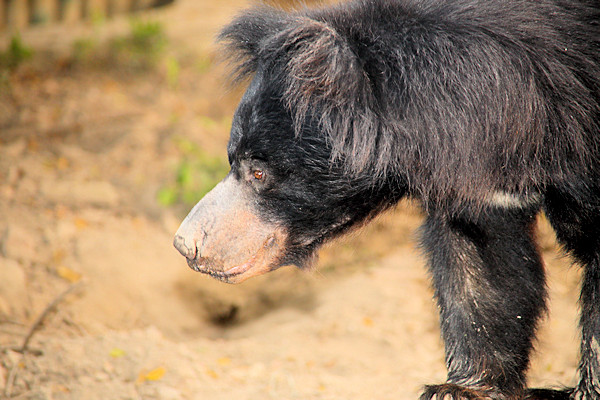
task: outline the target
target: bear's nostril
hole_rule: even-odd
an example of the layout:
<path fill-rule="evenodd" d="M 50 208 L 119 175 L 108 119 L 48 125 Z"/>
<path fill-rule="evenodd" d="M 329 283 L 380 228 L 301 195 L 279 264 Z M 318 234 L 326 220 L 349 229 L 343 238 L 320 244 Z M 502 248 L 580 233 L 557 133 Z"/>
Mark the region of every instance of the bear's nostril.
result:
<path fill-rule="evenodd" d="M 189 248 L 186 244 L 185 238 L 181 236 L 177 235 L 176 235 L 173 242 L 174 247 L 184 256 L 188 259 L 194 259 L 196 255 L 196 250 L 195 246 Z"/>

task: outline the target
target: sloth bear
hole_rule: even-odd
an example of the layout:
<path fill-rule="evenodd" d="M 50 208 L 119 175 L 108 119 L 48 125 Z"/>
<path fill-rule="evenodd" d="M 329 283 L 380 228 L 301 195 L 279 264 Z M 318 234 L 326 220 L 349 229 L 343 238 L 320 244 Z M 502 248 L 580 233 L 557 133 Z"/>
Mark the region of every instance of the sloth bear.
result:
<path fill-rule="evenodd" d="M 600 3 L 595 0 L 357 0 L 328 7 L 289 12 L 263 6 L 243 12 L 219 35 L 236 64 L 237 79 L 249 78 L 249 85 L 236 110 L 227 149 L 231 170 L 225 178 L 193 208 L 175 235 L 174 246 L 185 256 L 190 267 L 225 282 L 236 283 L 285 265 L 307 266 L 321 244 L 373 218 L 405 197 L 418 199 L 427 217 L 420 234 L 439 308 L 448 374 L 446 383 L 425 387 L 422 399 L 600 399 Z M 563 246 L 582 267 L 580 377 L 577 387 L 560 390 L 527 389 L 525 378 L 537 324 L 544 313 L 547 298 L 544 267 L 535 243 L 536 214 L 545 212 Z"/>

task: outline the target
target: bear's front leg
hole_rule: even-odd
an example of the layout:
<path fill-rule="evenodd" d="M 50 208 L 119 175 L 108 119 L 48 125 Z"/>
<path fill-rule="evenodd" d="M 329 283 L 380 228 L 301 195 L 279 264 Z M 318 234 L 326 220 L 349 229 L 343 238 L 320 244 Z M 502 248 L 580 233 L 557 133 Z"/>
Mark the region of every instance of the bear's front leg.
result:
<path fill-rule="evenodd" d="M 533 240 L 536 209 L 505 209 L 495 208 L 482 211 L 476 215 L 449 217 L 442 213 L 431 212 L 422 230 L 422 244 L 429 257 L 431 273 L 441 320 L 441 330 L 445 345 L 445 356 L 448 372 L 446 384 L 425 387 L 421 400 L 504 399 L 522 399 L 525 395 L 525 375 L 537 323 L 545 307 L 546 292 L 544 269 Z"/>

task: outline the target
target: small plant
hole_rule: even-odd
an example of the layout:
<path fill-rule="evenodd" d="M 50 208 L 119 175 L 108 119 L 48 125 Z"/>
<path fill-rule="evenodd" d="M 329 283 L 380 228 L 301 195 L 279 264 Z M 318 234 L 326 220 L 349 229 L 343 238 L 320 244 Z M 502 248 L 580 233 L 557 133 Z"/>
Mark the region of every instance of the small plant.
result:
<path fill-rule="evenodd" d="M 92 38 L 81 38 L 83 39 L 78 39 L 73 42 L 73 60 L 76 62 L 84 62 L 92 59 L 97 56 L 98 48 L 97 41 Z"/>
<path fill-rule="evenodd" d="M 163 26 L 158 22 L 152 21 L 132 20 L 130 41 L 132 49 L 134 49 L 140 52 L 149 52 L 153 54 L 160 53 L 165 47 L 167 41 Z"/>
<path fill-rule="evenodd" d="M 162 24 L 158 22 L 138 20 L 131 20 L 131 31 L 127 36 L 114 39 L 111 45 L 113 55 L 121 62 L 136 68 L 149 68 L 154 66 L 160 55 L 164 52 L 168 41 Z"/>
<path fill-rule="evenodd" d="M 30 59 L 33 55 L 33 50 L 29 47 L 24 44 L 19 34 L 12 35 L 12 37 L 6 51 L 0 53 L 0 67 L 9 69 L 10 71 L 15 69 L 24 62 Z"/>
<path fill-rule="evenodd" d="M 227 173 L 229 169 L 228 163 L 223 158 L 210 155 L 195 144 L 186 139 L 177 139 L 177 146 L 182 154 L 182 158 L 176 168 L 174 182 L 160 189 L 157 194 L 157 199 L 160 204 L 164 206 L 171 206 L 177 203 L 182 203 L 188 205 L 194 204 L 214 187 Z"/>
<path fill-rule="evenodd" d="M 165 61 L 166 74 L 167 82 L 170 88 L 174 89 L 178 87 L 181 67 L 179 62 L 176 57 L 170 56 Z"/>

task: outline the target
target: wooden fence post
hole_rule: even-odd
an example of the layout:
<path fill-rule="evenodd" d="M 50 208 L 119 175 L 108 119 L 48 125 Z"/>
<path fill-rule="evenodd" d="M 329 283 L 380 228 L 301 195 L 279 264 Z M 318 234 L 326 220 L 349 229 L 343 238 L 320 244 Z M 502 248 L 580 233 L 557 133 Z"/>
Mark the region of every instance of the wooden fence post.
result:
<path fill-rule="evenodd" d="M 7 4 L 7 24 L 10 29 L 14 29 L 19 30 L 27 26 L 29 22 L 29 18 L 28 7 L 27 1 L 21 0 L 9 0 Z"/>
<path fill-rule="evenodd" d="M 58 17 L 58 5 L 56 0 L 31 0 L 30 3 L 30 23 L 35 24 L 42 23 L 40 24 L 45 24 L 56 21 Z"/>

